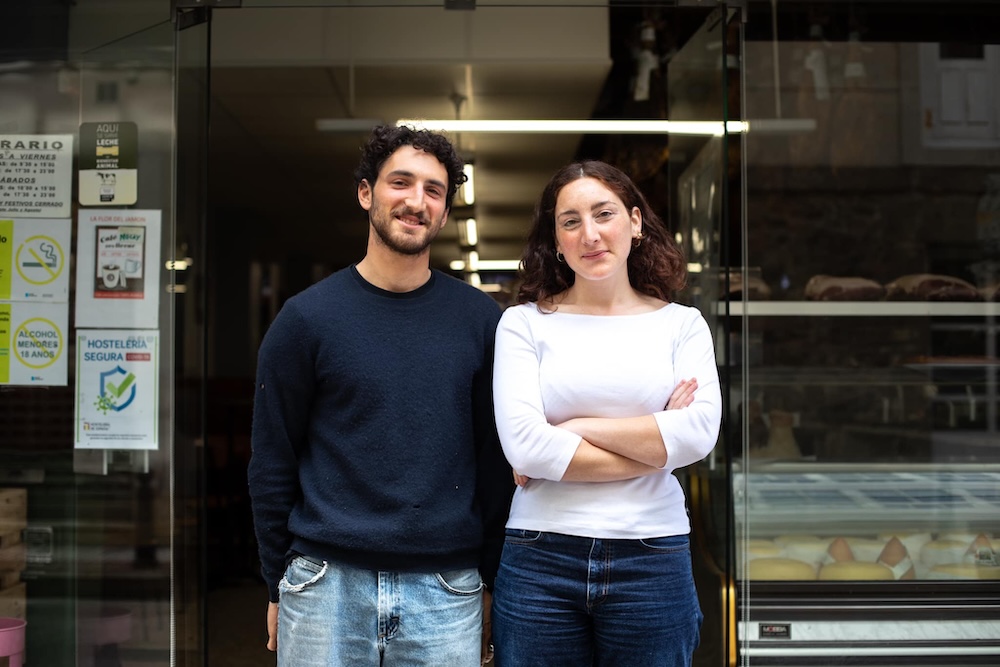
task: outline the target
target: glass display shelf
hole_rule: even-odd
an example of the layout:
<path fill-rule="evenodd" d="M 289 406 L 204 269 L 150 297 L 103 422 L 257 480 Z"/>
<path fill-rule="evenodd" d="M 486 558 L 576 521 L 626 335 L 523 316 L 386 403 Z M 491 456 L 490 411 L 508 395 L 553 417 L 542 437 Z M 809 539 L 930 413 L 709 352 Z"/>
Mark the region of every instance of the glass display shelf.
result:
<path fill-rule="evenodd" d="M 968 302 L 866 301 L 733 301 L 728 303 L 722 302 L 717 304 L 718 315 L 744 316 L 795 317 L 993 317 L 1000 316 L 1000 302 Z"/>
<path fill-rule="evenodd" d="M 751 459 L 750 463 L 735 461 L 733 476 L 734 506 L 737 529 L 745 556 L 739 574 L 751 580 L 788 581 L 819 580 L 1000 580 L 1000 557 L 997 540 L 1000 535 L 1000 464 L 851 464 L 759 461 Z"/>

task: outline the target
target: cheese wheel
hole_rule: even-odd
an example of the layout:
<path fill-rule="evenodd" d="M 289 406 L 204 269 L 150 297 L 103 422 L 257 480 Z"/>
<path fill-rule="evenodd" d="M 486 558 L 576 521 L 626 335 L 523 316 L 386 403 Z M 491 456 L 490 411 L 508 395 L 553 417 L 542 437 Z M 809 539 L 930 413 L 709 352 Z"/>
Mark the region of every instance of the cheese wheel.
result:
<path fill-rule="evenodd" d="M 757 539 L 751 539 L 746 544 L 746 553 L 749 560 L 765 557 L 777 557 L 785 555 L 782 547 L 769 540 Z"/>
<path fill-rule="evenodd" d="M 893 572 L 886 566 L 873 562 L 851 561 L 842 561 L 826 564 L 820 569 L 818 579 L 823 580 L 849 581 L 872 580 L 896 580 Z"/>
<path fill-rule="evenodd" d="M 906 547 L 907 551 L 911 556 L 915 557 L 919 555 L 923 546 L 932 540 L 932 535 L 928 532 L 884 532 L 879 534 L 879 538 L 887 542 L 895 537 Z"/>
<path fill-rule="evenodd" d="M 856 537 L 848 537 L 846 540 L 854 556 L 855 560 L 869 562 L 876 562 L 886 545 L 886 541 L 875 539 Z"/>
<path fill-rule="evenodd" d="M 928 578 L 933 579 L 942 579 L 951 580 L 955 579 L 966 580 L 996 580 L 1000 579 L 1000 566 L 980 566 L 965 564 L 945 564 L 934 566 L 930 571 Z"/>
<path fill-rule="evenodd" d="M 748 563 L 748 580 L 794 581 L 799 580 L 816 580 L 816 574 L 815 568 L 806 562 L 785 558 L 757 558 Z"/>
<path fill-rule="evenodd" d="M 893 573 L 895 579 L 912 579 L 916 578 L 916 568 L 905 547 L 897 537 L 893 537 L 887 542 L 885 547 L 878 557 L 877 562 L 889 568 Z"/>
<path fill-rule="evenodd" d="M 821 538 L 815 535 L 807 534 L 787 534 L 776 536 L 773 541 L 776 543 L 784 546 L 791 543 L 801 543 L 806 542 L 811 543 L 819 540 L 823 540 L 829 545 L 833 538 Z"/>
<path fill-rule="evenodd" d="M 850 546 L 845 537 L 838 537 L 833 540 L 828 548 L 827 553 L 826 562 L 855 561 L 856 559 Z"/>
<path fill-rule="evenodd" d="M 802 539 L 796 540 L 789 540 L 784 545 L 785 555 L 790 558 L 818 565 L 824 562 L 831 540 L 807 536 L 802 536 Z"/>
<path fill-rule="evenodd" d="M 1000 545 L 995 544 L 984 534 L 980 534 L 971 544 L 963 556 L 963 562 L 967 564 L 982 566 L 987 566 L 1000 565 L 1000 555 L 996 547 Z"/>
<path fill-rule="evenodd" d="M 928 568 L 932 568 L 937 565 L 956 563 L 961 563 L 968 548 L 971 544 L 971 540 L 967 542 L 955 540 L 940 539 L 929 542 L 922 547 L 920 554 L 920 562 Z"/>
<path fill-rule="evenodd" d="M 949 540 L 965 542 L 970 545 L 975 539 L 981 535 L 985 535 L 988 539 L 992 539 L 992 535 L 988 533 L 973 533 L 962 531 L 948 531 L 937 534 L 937 540 Z"/>

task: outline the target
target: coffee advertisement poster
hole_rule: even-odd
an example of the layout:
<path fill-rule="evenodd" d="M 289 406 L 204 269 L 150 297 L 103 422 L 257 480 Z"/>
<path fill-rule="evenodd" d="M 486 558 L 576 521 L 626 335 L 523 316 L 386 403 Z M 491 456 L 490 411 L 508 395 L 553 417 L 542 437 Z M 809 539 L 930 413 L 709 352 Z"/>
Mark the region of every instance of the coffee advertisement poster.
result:
<path fill-rule="evenodd" d="M 161 211 L 155 210 L 92 210 L 80 210 L 77 233 L 78 241 L 76 275 L 77 279 L 76 322 L 78 327 L 124 328 L 157 328 L 159 315 Z"/>
<path fill-rule="evenodd" d="M 144 295 L 143 280 L 145 251 L 145 226 L 98 226 L 95 233 L 96 255 L 96 276 L 94 294 L 94 299 L 142 299 Z"/>

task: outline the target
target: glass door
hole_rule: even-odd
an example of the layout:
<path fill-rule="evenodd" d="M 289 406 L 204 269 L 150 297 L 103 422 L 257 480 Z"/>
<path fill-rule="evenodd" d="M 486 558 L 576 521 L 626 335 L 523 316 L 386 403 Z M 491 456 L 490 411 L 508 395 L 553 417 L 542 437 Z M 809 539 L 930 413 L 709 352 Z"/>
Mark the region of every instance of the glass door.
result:
<path fill-rule="evenodd" d="M 861 2 L 807 8 L 779 1 L 759 8 L 747 24 L 744 101 L 747 115 L 745 264 L 758 280 L 729 306 L 742 331 L 741 394 L 732 403 L 744 419 L 734 479 L 743 650 L 749 664 L 828 664 L 850 655 L 851 664 L 983 664 L 996 661 L 1000 471 L 997 429 L 997 236 L 998 50 L 984 25 L 998 16 L 990 3 L 949 3 L 968 29 L 940 21 L 940 2 L 910 2 L 905 8 Z M 754 131 L 767 118 L 773 132 Z"/>
<path fill-rule="evenodd" d="M 730 407 L 739 390 L 732 368 L 740 363 L 739 330 L 728 316 L 728 305 L 748 278 L 741 262 L 741 156 L 740 65 L 742 24 L 740 12 L 722 5 L 715 8 L 667 64 L 668 114 L 671 125 L 668 168 L 672 226 L 688 258 L 689 278 L 688 301 L 700 308 L 715 333 L 717 359 L 726 407 L 719 444 L 704 462 L 690 467 L 685 474 L 692 518 L 692 544 L 698 588 L 705 617 L 696 665 L 735 665 L 735 599 L 732 518 L 732 460 L 730 443 L 739 441 L 739 423 Z"/>
<path fill-rule="evenodd" d="M 678 232 L 682 223 L 697 231 L 698 252 L 690 261 L 701 269 L 684 298 L 702 306 L 713 323 L 722 322 L 715 307 L 721 244 L 728 242 L 723 220 L 727 155 L 725 70 L 734 16 L 711 7 L 679 7 L 677 2 L 611 3 L 601 0 L 540 4 L 503 2 L 383 3 L 376 7 L 358 2 L 245 0 L 240 10 L 218 11 L 212 25 L 210 180 L 208 378 L 206 453 L 210 646 L 247 656 L 242 664 L 273 664 L 273 657 L 255 643 L 236 645 L 228 639 L 236 627 L 263 630 L 265 591 L 258 578 L 245 481 L 256 352 L 265 331 L 286 298 L 362 258 L 368 223 L 357 203 L 351 177 L 360 147 L 372 125 L 411 119 L 445 129 L 474 168 L 474 192 L 460 192 L 447 225 L 430 250 L 432 266 L 481 287 L 505 306 L 514 301 L 518 286 L 516 272 L 535 202 L 552 174 L 571 161 L 596 157 L 623 168 L 640 186 L 653 206 Z M 726 604 L 718 600 L 723 581 L 714 569 L 706 588 L 706 653 L 727 630 L 719 624 Z M 684 222 L 675 197 L 684 172 L 707 204 Z M 682 121 L 676 134 L 660 125 L 639 132 L 608 129 L 610 120 Z M 515 121 L 522 124 L 515 132 L 463 125 L 467 121 Z M 393 34 L 421 34 L 419 41 L 392 39 Z M 716 456 L 717 471 L 725 467 L 726 456 Z M 587 122 L 583 130 L 565 121 Z"/>
<path fill-rule="evenodd" d="M 201 252 L 197 192 L 189 183 L 199 162 L 177 137 L 203 136 L 206 117 L 190 110 L 206 97 L 208 13 L 135 6 L 115 1 L 99 7 L 35 3 L 16 14 L 27 31 L 46 24 L 45 40 L 1 52 L 0 85 L 2 106 L 0 235 L 11 255 L 0 258 L 0 274 L 15 282 L 0 281 L 0 363 L 0 614 L 2 631 L 11 632 L 11 619 L 24 622 L 21 661 L 35 665 L 201 664 L 199 492 L 202 366 L 198 280 L 179 268 Z M 195 92 L 180 97 L 177 89 L 187 81 Z"/>

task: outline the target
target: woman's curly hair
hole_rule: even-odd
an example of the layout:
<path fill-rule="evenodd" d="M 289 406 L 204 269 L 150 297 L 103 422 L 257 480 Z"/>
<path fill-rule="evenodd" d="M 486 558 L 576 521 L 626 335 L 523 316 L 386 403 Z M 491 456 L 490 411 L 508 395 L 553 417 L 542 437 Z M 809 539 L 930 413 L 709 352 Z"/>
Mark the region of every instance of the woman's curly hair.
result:
<path fill-rule="evenodd" d="M 669 302 L 676 292 L 685 287 L 687 280 L 687 267 L 683 252 L 671 235 L 664 222 L 656 215 L 639 189 L 627 175 L 616 167 L 600 161 L 588 160 L 570 164 L 559 170 L 549 181 L 537 202 L 520 270 L 521 283 L 517 298 L 518 303 L 545 301 L 574 285 L 575 273 L 567 264 L 557 261 L 555 235 L 555 208 L 560 191 L 571 182 L 584 178 L 593 178 L 612 191 L 623 203 L 628 212 L 637 207 L 641 213 L 643 238 L 640 245 L 632 249 L 626 262 L 630 283 L 638 292 Z"/>
<path fill-rule="evenodd" d="M 443 135 L 425 130 L 420 130 L 405 126 L 376 126 L 372 131 L 367 141 L 361 150 L 361 159 L 354 173 L 355 186 L 359 186 L 365 179 L 373 188 L 382 165 L 401 147 L 408 145 L 433 155 L 445 166 L 448 176 L 447 202 L 449 209 L 457 190 L 466 180 L 463 161 L 449 140 Z"/>

